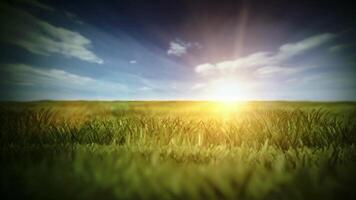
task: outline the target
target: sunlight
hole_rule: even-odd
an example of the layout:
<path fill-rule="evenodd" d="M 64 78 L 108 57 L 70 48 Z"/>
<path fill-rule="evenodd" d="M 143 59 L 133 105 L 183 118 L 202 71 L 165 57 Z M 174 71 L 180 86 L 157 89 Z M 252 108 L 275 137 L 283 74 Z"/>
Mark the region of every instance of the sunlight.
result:
<path fill-rule="evenodd" d="M 236 79 L 220 79 L 218 80 L 213 82 L 211 89 L 211 99 L 215 101 L 217 101 L 227 105 L 233 105 L 237 102 L 246 100 L 248 98 L 248 94 L 244 87 L 243 83 L 239 81 Z"/>
<path fill-rule="evenodd" d="M 229 115 L 233 113 L 237 114 L 235 113 L 242 111 L 246 102 L 242 101 L 217 101 L 215 105 L 215 107 L 216 111 L 225 115 Z"/>
<path fill-rule="evenodd" d="M 235 78 L 223 78 L 225 79 L 220 79 L 212 82 L 209 90 L 210 95 L 210 99 L 215 102 L 214 108 L 217 112 L 222 114 L 226 117 L 234 113 L 239 112 L 243 109 L 249 94 L 246 89 L 246 88 L 242 82 Z"/>

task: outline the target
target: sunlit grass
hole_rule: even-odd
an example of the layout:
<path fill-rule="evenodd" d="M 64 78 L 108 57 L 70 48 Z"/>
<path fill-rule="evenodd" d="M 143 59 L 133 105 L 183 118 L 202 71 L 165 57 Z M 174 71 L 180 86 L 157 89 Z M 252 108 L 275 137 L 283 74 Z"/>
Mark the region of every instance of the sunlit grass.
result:
<path fill-rule="evenodd" d="M 6 105 L 0 112 L 0 160 L 1 184 L 0 191 L 3 195 L 15 198 L 56 199 L 194 199 L 333 199 L 337 198 L 354 199 L 353 185 L 356 181 L 355 166 L 356 120 L 356 106 L 351 104 L 260 102 L 207 102 L 90 102 L 84 103 L 62 102 Z"/>

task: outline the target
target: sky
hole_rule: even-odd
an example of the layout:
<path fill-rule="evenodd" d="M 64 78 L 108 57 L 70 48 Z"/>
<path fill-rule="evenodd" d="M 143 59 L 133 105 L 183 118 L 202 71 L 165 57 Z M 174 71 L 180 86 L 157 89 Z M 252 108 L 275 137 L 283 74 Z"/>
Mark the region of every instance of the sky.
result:
<path fill-rule="evenodd" d="M 345 3 L 318 1 L 246 1 L 172 0 L 62 1 L 36 0 L 5 0 L 0 2 L 0 79 L 0 101 L 62 100 L 256 100 L 297 100 L 320 101 L 356 101 L 356 40 L 356 32 L 355 13 L 352 5 Z"/>

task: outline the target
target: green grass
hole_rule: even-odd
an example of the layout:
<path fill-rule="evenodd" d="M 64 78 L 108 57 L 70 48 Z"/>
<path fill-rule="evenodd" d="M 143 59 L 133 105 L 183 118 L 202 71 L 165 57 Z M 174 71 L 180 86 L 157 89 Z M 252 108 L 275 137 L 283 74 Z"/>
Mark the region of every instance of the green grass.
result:
<path fill-rule="evenodd" d="M 2 199 L 20 198 L 25 199 L 356 199 L 356 103 L 350 102 L 339 103 L 313 102 L 250 102 L 243 105 L 227 107 L 211 102 L 57 102 L 45 101 L 24 103 L 5 102 L 1 104 L 0 115 L 0 190 Z"/>

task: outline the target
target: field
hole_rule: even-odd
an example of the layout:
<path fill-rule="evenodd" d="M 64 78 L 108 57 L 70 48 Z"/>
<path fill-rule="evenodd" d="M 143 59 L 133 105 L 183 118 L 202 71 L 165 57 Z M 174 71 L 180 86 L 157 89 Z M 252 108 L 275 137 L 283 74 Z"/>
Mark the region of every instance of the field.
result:
<path fill-rule="evenodd" d="M 1 199 L 324 199 L 356 199 L 356 103 L 350 102 L 337 103 L 307 102 L 251 102 L 231 104 L 209 102 L 60 102 L 42 101 L 25 103 L 1 102 L 0 121 L 0 185 Z"/>

